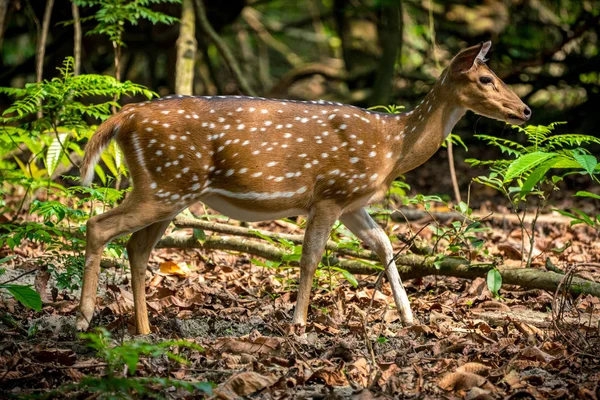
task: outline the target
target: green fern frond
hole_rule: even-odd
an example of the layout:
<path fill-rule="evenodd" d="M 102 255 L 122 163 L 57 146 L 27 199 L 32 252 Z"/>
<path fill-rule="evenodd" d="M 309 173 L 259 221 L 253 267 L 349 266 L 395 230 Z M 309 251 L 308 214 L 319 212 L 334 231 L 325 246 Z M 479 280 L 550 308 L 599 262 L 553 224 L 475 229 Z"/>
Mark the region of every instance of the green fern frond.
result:
<path fill-rule="evenodd" d="M 527 151 L 526 147 L 514 141 L 508 139 L 487 135 L 475 135 L 476 138 L 481 139 L 488 143 L 490 145 L 497 147 L 504 153 L 517 157 L 524 153 L 528 152 Z"/>
<path fill-rule="evenodd" d="M 549 150 L 553 150 L 557 148 L 561 148 L 567 146 L 578 146 L 595 143 L 596 144 L 600 144 L 600 138 L 588 135 L 574 134 L 566 134 L 562 135 L 551 136 L 543 140 L 540 144 L 543 144 L 544 149 Z"/>

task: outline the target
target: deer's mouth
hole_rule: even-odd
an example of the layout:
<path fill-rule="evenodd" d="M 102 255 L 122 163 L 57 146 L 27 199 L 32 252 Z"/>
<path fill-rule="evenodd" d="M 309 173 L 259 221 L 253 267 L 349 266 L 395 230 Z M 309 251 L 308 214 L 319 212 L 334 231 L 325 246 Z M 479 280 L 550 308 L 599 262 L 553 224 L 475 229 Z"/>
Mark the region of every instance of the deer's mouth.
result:
<path fill-rule="evenodd" d="M 507 116 L 507 121 L 511 124 L 516 125 L 520 125 L 526 122 L 527 119 L 521 116 L 511 113 L 510 112 Z"/>

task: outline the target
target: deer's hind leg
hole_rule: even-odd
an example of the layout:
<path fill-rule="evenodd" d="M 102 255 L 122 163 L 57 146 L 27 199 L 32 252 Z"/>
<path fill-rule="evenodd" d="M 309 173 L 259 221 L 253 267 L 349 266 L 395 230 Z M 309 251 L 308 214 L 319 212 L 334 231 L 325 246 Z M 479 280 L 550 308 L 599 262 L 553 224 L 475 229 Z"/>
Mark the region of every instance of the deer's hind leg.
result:
<path fill-rule="evenodd" d="M 102 254 L 105 247 L 108 242 L 120 236 L 140 230 L 159 221 L 164 221 L 173 217 L 177 210 L 162 204 L 149 200 L 146 193 L 141 193 L 134 190 L 121 205 L 100 215 L 90 218 L 87 223 L 85 265 L 84 269 L 83 284 L 76 326 L 78 330 L 86 330 L 89 326 L 94 311 L 96 300 L 96 294 Z"/>
<path fill-rule="evenodd" d="M 145 276 L 148 259 L 152 251 L 164 233 L 171 221 L 170 217 L 169 219 L 152 224 L 134 233 L 129 240 L 127 244 L 127 249 L 129 261 L 131 269 L 132 283 L 132 288 L 134 300 L 135 320 L 136 330 L 137 334 L 146 334 L 150 333 L 150 328 L 146 304 Z"/>

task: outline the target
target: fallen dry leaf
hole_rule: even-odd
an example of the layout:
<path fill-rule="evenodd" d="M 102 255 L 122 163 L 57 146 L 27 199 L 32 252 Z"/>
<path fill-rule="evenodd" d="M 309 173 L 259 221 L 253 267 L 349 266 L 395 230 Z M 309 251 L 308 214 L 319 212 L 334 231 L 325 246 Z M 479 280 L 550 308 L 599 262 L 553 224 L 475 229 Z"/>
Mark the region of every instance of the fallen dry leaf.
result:
<path fill-rule="evenodd" d="M 486 378 L 476 374 L 467 372 L 454 372 L 446 375 L 439 381 L 439 385 L 441 388 L 449 391 L 454 390 L 469 390 L 475 387 L 481 387 L 487 389 L 491 386 L 493 390 L 493 386 L 488 382 Z"/>
<path fill-rule="evenodd" d="M 527 385 L 523 384 L 517 371 L 513 370 L 510 371 L 510 372 L 503 377 L 502 381 L 507 383 L 513 390 L 521 388 Z"/>
<path fill-rule="evenodd" d="M 189 268 L 185 262 L 176 263 L 172 261 L 168 261 L 160 264 L 160 273 L 167 275 L 174 275 L 183 277 L 188 276 L 191 272 Z"/>
<path fill-rule="evenodd" d="M 367 359 L 363 357 L 361 357 L 351 364 L 347 365 L 348 375 L 354 383 L 361 387 L 366 387 L 369 383 L 369 365 Z"/>
<path fill-rule="evenodd" d="M 333 365 L 324 367 L 317 370 L 308 378 L 307 382 L 322 382 L 329 386 L 345 386 L 349 385 L 349 384 L 342 370 L 345 364 L 342 361 L 338 366 Z"/>
<path fill-rule="evenodd" d="M 50 278 L 50 273 L 46 270 L 39 270 L 36 274 L 34 282 L 34 286 L 35 290 L 39 293 L 43 301 L 46 302 L 49 300 L 47 291 L 46 290 L 48 282 Z"/>
<path fill-rule="evenodd" d="M 491 396 L 491 391 L 487 390 L 477 387 L 473 387 L 465 397 L 465 400 L 494 400 L 495 398 L 492 394 Z"/>
<path fill-rule="evenodd" d="M 217 398 L 229 400 L 240 399 L 255 393 L 271 386 L 279 380 L 275 375 L 266 376 L 253 372 L 242 372 L 231 377 L 221 385 L 213 391 Z"/>
<path fill-rule="evenodd" d="M 236 354 L 244 353 L 247 354 L 253 354 L 258 356 L 267 355 L 276 356 L 281 349 L 281 345 L 286 341 L 282 338 L 276 337 L 258 336 L 260 337 L 243 337 L 237 338 L 229 337 L 217 339 L 214 345 L 212 346 L 211 351 L 221 353 L 226 352 Z"/>
<path fill-rule="evenodd" d="M 553 356 L 543 351 L 536 347 L 532 346 L 526 348 L 522 350 L 520 356 L 526 359 L 544 362 L 549 362 L 555 359 Z"/>
<path fill-rule="evenodd" d="M 461 366 L 456 369 L 456 372 L 465 372 L 472 373 L 484 376 L 489 372 L 490 368 L 490 367 L 486 366 L 486 365 L 474 362 L 470 362 Z"/>

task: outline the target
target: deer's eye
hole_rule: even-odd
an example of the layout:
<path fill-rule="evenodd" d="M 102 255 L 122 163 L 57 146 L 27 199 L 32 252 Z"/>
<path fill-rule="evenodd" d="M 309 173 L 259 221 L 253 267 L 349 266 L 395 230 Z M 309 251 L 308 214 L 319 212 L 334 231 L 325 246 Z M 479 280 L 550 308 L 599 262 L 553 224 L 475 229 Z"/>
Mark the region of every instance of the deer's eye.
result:
<path fill-rule="evenodd" d="M 492 78 L 489 76 L 481 76 L 479 79 L 479 81 L 483 84 L 488 84 L 492 83 Z"/>

